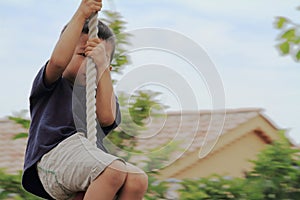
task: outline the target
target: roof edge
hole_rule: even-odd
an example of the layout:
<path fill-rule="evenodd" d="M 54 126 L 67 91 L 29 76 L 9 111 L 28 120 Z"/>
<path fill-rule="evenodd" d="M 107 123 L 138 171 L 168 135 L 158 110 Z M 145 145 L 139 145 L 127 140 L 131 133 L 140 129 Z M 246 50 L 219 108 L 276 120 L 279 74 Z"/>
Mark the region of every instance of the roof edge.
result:
<path fill-rule="evenodd" d="M 215 114 L 222 113 L 220 114 L 229 113 L 247 112 L 256 112 L 260 113 L 264 111 L 264 109 L 255 107 L 251 108 L 252 107 L 248 107 L 243 108 L 235 108 L 219 109 L 211 110 L 207 109 L 199 110 L 187 110 L 179 111 L 173 110 L 175 111 L 170 111 L 166 112 L 166 114 L 171 115 L 189 115 L 206 114 Z"/>

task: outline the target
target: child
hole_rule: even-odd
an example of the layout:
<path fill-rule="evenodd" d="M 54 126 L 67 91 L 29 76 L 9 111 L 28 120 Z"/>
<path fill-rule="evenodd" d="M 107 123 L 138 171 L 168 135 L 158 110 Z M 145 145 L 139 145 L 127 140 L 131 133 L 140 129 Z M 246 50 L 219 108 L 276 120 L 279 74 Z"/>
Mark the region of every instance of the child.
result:
<path fill-rule="evenodd" d="M 113 55 L 114 49 L 113 35 L 110 29 L 100 21 L 98 27 L 99 31 L 98 38 L 88 39 L 87 19 L 95 12 L 100 11 L 102 7 L 102 0 L 83 0 L 72 18 L 63 31 L 48 62 L 44 65 L 34 80 L 30 98 L 30 112 L 32 118 L 25 158 L 24 170 L 22 182 L 24 188 L 35 195 L 48 199 L 60 199 L 109 200 L 117 197 L 121 200 L 135 200 L 142 199 L 147 189 L 147 176 L 143 171 L 132 165 L 106 152 L 102 145 L 102 139 L 106 135 L 120 123 L 120 115 L 118 103 L 114 95 L 109 64 Z M 97 127 L 97 147 L 86 139 L 85 104 L 85 89 L 79 85 L 84 85 L 85 73 L 84 67 L 86 63 L 86 57 L 92 58 L 97 67 L 96 113 L 99 123 Z"/>

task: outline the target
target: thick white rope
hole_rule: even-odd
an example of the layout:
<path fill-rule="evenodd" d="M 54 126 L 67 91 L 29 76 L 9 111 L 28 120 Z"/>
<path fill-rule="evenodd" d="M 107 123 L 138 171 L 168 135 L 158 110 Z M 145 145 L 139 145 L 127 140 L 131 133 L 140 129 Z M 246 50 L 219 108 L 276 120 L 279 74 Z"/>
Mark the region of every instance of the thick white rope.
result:
<path fill-rule="evenodd" d="M 97 131 L 96 127 L 97 125 L 96 118 L 97 120 L 96 111 L 96 90 L 97 86 L 96 79 L 97 73 L 96 66 L 92 59 L 88 57 L 86 69 L 86 111 L 87 133 L 87 137 L 89 141 L 96 145 L 97 137 L 96 135 Z M 90 17 L 90 20 L 88 25 L 89 29 L 89 38 L 96 38 L 98 33 L 98 14 L 96 13 Z"/>

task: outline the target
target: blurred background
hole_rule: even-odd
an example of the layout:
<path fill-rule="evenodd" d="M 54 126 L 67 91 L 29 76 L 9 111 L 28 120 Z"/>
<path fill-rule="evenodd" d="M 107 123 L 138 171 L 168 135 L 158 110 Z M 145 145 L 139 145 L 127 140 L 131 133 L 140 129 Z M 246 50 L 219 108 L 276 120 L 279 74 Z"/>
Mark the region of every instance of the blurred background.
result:
<path fill-rule="evenodd" d="M 107 140 L 107 146 L 112 153 L 119 154 L 144 168 L 150 175 L 150 187 L 146 199 L 296 199 L 299 195 L 299 155 L 297 146 L 300 141 L 299 108 L 300 96 L 299 37 L 299 2 L 295 0 L 285 1 L 281 0 L 245 1 L 230 0 L 198 1 L 168 0 L 156 1 L 136 1 L 106 0 L 99 16 L 105 19 L 117 35 L 119 44 L 112 74 L 123 111 L 123 121 L 119 129 L 113 132 Z M 48 0 L 40 1 L 35 0 L 9 1 L 1 0 L 0 5 L 0 44 L 1 48 L 0 58 L 2 62 L 0 69 L 1 82 L 0 87 L 1 94 L 0 103 L 1 168 L 7 168 L 0 173 L 0 198 L 31 199 L 36 198 L 19 191 L 20 174 L 16 173 L 22 168 L 22 162 L 30 120 L 27 111 L 29 106 L 28 99 L 32 82 L 37 72 L 49 58 L 62 28 L 72 16 L 81 1 Z M 179 47 L 188 55 L 193 55 L 195 51 L 188 42 L 192 41 L 201 51 L 205 61 L 210 60 L 210 65 L 200 67 L 200 73 L 206 67 L 214 69 L 211 75 L 220 85 L 212 85 L 206 81 L 210 78 L 185 72 L 194 69 L 190 62 L 183 62 L 181 55 L 172 55 L 168 52 L 154 49 L 137 52 L 127 52 L 128 42 L 133 44 L 137 29 L 145 29 L 150 27 L 172 32 L 172 50 Z M 157 77 L 159 73 L 170 75 L 171 71 L 183 76 L 177 79 L 175 75 L 165 76 L 171 83 L 139 85 L 138 77 Z M 148 34 L 144 39 L 150 44 L 166 44 L 170 41 L 157 35 Z M 182 87 L 182 82 L 191 88 L 190 93 L 179 94 L 175 92 Z M 216 97 L 224 98 L 219 107 L 213 104 Z M 152 72 L 140 70 L 149 63 L 153 68 Z M 186 43 L 175 42 L 179 35 L 185 37 Z M 217 96 L 213 96 L 215 87 L 220 90 Z M 277 180 L 272 179 L 281 173 Z M 253 164 L 248 160 L 256 160 Z M 115 145 L 123 151 L 118 151 Z M 212 127 L 220 128 L 215 131 Z M 134 82 L 133 86 L 127 82 Z"/>

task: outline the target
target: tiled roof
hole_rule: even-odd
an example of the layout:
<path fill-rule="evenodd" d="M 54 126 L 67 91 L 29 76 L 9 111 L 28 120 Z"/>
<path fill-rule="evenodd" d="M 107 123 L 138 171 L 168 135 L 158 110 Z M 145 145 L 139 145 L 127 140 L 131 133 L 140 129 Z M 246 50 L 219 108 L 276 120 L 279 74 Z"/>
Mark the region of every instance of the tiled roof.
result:
<path fill-rule="evenodd" d="M 0 121 L 0 168 L 5 168 L 6 172 L 11 173 L 15 173 L 23 168 L 24 153 L 25 151 L 27 139 L 25 138 L 14 140 L 13 139 L 14 136 L 20 133 L 27 132 L 27 130 L 20 125 L 15 123 L 15 122 L 5 119 L 1 120 Z"/>
<path fill-rule="evenodd" d="M 142 160 L 147 160 L 146 156 L 168 153 L 168 149 L 172 148 L 170 144 L 175 144 L 179 145 L 174 152 L 170 154 L 171 159 L 167 161 L 164 165 L 175 160 L 180 157 L 188 155 L 193 152 L 198 151 L 209 142 L 211 146 L 216 143 L 220 135 L 227 133 L 254 118 L 260 115 L 275 128 L 274 124 L 262 115 L 262 109 L 232 109 L 230 110 L 189 112 L 177 113 L 170 113 L 160 118 L 154 118 L 148 125 L 148 129 L 140 136 L 139 136 L 137 148 L 142 153 L 133 155 L 132 160 L 138 163 Z"/>
<path fill-rule="evenodd" d="M 221 135 L 258 116 L 261 115 L 262 109 L 237 109 L 235 110 L 226 110 L 226 116 L 224 111 L 204 111 L 194 112 L 172 113 L 168 113 L 162 117 L 149 120 L 146 131 L 143 131 L 143 134 L 139 136 L 137 149 L 143 152 L 143 157 L 147 156 L 147 153 L 153 153 L 153 148 L 158 148 L 158 154 L 160 149 L 164 149 L 172 142 L 179 142 L 179 148 L 182 149 L 182 152 L 189 153 L 199 149 L 204 144 L 203 142 L 212 141 L 216 140 Z M 5 120 L 0 120 L 0 168 L 6 168 L 8 172 L 12 173 L 22 169 L 25 149 L 27 138 L 12 140 L 13 136 L 19 133 L 28 131 L 20 125 L 15 123 L 12 121 L 4 119 Z M 137 155 L 137 159 L 139 160 L 142 158 Z M 266 119 L 270 123 L 272 123 Z"/>
<path fill-rule="evenodd" d="M 153 149 L 165 144 L 167 142 L 180 140 L 183 143 L 191 143 L 191 140 L 194 140 L 193 145 L 189 149 L 189 151 L 193 151 L 195 148 L 197 149 L 202 146 L 203 142 L 206 141 L 215 140 L 219 136 L 226 133 L 230 130 L 235 128 L 242 124 L 259 115 L 262 110 L 260 109 L 238 109 L 236 110 L 216 111 L 207 111 L 175 113 L 169 113 L 162 117 L 158 118 L 154 118 L 147 126 L 148 129 L 140 136 L 138 148 L 141 150 Z"/>

